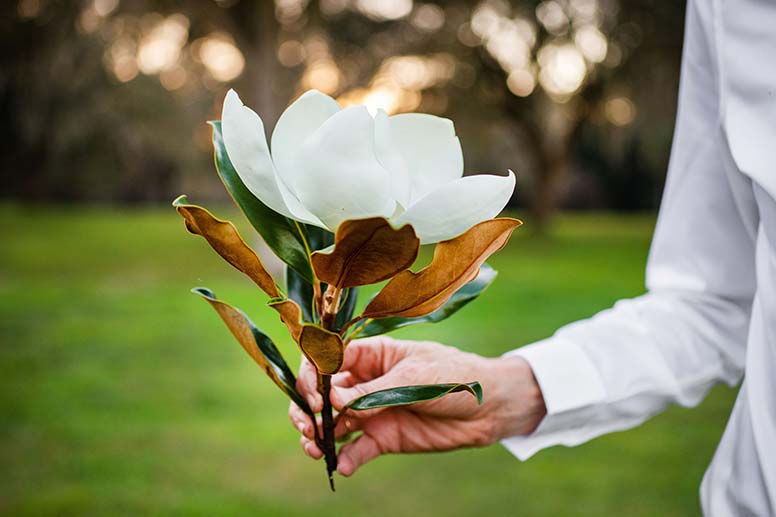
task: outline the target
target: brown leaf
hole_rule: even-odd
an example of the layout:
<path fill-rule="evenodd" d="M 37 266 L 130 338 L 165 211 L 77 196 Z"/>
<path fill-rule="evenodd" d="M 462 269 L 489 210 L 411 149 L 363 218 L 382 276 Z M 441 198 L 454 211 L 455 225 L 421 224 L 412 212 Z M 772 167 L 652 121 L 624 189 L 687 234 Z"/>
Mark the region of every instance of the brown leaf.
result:
<path fill-rule="evenodd" d="M 418 317 L 429 314 L 445 303 L 458 289 L 476 276 L 482 263 L 492 254 L 500 249 L 505 245 L 514 229 L 523 222 L 509 218 L 498 218 L 479 223 L 463 234 L 453 239 L 437 244 L 432 262 L 425 268 L 417 273 L 405 271 L 393 278 L 366 307 L 362 316 L 366 318 L 382 318 L 391 316 Z"/>
<path fill-rule="evenodd" d="M 272 298 L 280 297 L 281 295 L 272 277 L 265 268 L 256 253 L 247 245 L 231 222 L 218 219 L 205 209 L 195 205 L 188 204 L 184 195 L 174 200 L 173 205 L 185 220 L 186 227 L 191 233 L 203 236 L 217 253 L 234 267 L 248 276 L 263 290 Z"/>
<path fill-rule="evenodd" d="M 306 324 L 302 329 L 299 344 L 304 354 L 315 366 L 320 373 L 332 375 L 338 371 L 342 364 L 344 352 L 344 345 L 341 337 L 337 334 L 311 324 Z"/>
<path fill-rule="evenodd" d="M 342 288 L 373 284 L 389 278 L 411 266 L 417 256 L 420 243 L 411 226 L 407 225 L 395 230 L 385 218 L 376 217 L 367 219 L 344 221 L 337 229 L 334 248 L 330 253 L 316 252 L 312 254 L 312 264 L 317 277 L 327 284 Z"/>
<path fill-rule="evenodd" d="M 207 294 L 197 293 L 203 296 L 216 311 L 239 343 L 242 347 L 276 384 L 285 391 L 286 389 L 285 383 L 279 378 L 276 372 L 265 356 L 258 347 L 250 322 L 242 311 L 216 299 L 212 293 Z"/>
<path fill-rule="evenodd" d="M 286 300 L 271 301 L 267 304 L 277 311 L 280 315 L 281 320 L 286 326 L 295 342 L 299 343 L 302 330 L 301 315 L 301 308 L 293 300 L 285 299 Z"/>

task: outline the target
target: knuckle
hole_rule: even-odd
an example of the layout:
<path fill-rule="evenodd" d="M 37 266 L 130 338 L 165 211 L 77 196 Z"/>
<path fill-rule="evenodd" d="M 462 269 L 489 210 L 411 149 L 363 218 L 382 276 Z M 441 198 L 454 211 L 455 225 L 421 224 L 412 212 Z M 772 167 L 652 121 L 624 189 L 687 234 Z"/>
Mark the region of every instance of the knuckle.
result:
<path fill-rule="evenodd" d="M 483 447 L 488 446 L 495 442 L 497 433 L 495 423 L 490 419 L 482 419 L 474 426 L 472 436 L 472 444 L 477 447 Z"/>

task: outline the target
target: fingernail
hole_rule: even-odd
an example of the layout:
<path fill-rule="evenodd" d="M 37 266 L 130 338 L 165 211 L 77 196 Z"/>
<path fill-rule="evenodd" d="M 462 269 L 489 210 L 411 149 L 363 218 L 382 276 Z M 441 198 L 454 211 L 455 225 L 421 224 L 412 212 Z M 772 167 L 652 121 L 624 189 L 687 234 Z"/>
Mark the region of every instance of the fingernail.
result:
<path fill-rule="evenodd" d="M 308 403 L 311 408 L 314 408 L 315 406 L 315 397 L 312 395 L 308 395 L 307 398 Z"/>
<path fill-rule="evenodd" d="M 340 475 L 347 477 L 351 474 L 350 470 L 349 459 L 340 455 L 338 464 L 337 471 Z"/>
<path fill-rule="evenodd" d="M 306 428 L 305 424 L 301 422 L 298 422 L 296 426 L 299 431 L 299 432 L 304 434 L 304 432 Z"/>

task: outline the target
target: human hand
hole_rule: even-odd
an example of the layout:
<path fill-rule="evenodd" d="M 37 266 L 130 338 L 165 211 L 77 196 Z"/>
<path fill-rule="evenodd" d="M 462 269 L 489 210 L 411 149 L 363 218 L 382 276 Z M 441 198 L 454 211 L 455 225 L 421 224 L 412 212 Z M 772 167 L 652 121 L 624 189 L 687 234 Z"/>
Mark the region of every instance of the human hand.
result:
<path fill-rule="evenodd" d="M 346 348 L 342 370 L 332 378 L 332 405 L 339 410 L 352 399 L 378 390 L 407 385 L 479 381 L 483 386 L 484 402 L 480 406 L 469 393 L 455 393 L 436 400 L 413 405 L 362 411 L 347 411 L 340 420 L 334 433 L 340 438 L 361 430 L 361 435 L 341 447 L 338 456 L 338 473 L 349 477 L 363 464 L 382 454 L 437 451 L 488 445 L 505 437 L 532 433 L 546 413 L 541 391 L 527 362 L 519 357 L 487 358 L 433 342 L 403 341 L 381 336 L 354 341 Z M 314 430 L 308 417 L 293 402 L 288 412 L 292 422 L 302 433 L 301 444 L 306 453 L 317 460 L 323 455 L 314 440 Z M 316 388 L 317 377 L 312 365 L 303 359 L 296 387 L 308 400 L 313 410 L 319 412 L 322 407 L 322 399 Z"/>

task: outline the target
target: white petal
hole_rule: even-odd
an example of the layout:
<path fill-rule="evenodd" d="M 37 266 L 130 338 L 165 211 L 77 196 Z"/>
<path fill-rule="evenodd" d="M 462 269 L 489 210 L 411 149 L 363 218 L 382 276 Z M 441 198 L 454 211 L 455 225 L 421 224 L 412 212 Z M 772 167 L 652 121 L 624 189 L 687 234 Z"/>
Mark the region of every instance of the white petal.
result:
<path fill-rule="evenodd" d="M 222 116 L 222 128 L 225 146 L 230 159 L 237 173 L 248 189 L 263 203 L 275 211 L 291 218 L 321 226 L 320 221 L 306 210 L 296 198 L 277 177 L 267 144 L 263 122 L 255 112 L 243 104 L 236 92 L 230 89 L 225 98 Z"/>
<path fill-rule="evenodd" d="M 410 174 L 407 166 L 392 135 L 390 120 L 384 110 L 379 109 L 375 117 L 375 150 L 378 161 L 390 173 L 391 192 L 393 197 L 401 206 L 402 211 L 409 206 L 411 194 Z"/>
<path fill-rule="evenodd" d="M 510 171 L 508 176 L 478 175 L 463 177 L 446 184 L 426 195 L 395 220 L 394 224 L 398 227 L 410 223 L 423 244 L 433 243 L 453 238 L 463 233 L 476 224 L 494 217 L 505 207 L 513 192 L 515 184 L 514 172 Z"/>
<path fill-rule="evenodd" d="M 428 193 L 442 185 L 461 177 L 463 172 L 463 154 L 451 120 L 430 115 L 410 113 L 391 116 L 389 120 L 391 137 L 410 175 L 411 195 L 410 203 L 414 203 Z"/>
<path fill-rule="evenodd" d="M 395 208 L 395 202 L 390 192 L 390 180 L 388 172 L 377 161 L 374 148 L 374 120 L 364 106 L 355 106 L 343 110 L 329 118 L 301 147 L 300 155 L 305 175 L 293 183 L 293 188 L 304 205 L 333 231 L 344 220 L 376 216 L 391 217 Z"/>
<path fill-rule="evenodd" d="M 230 159 L 236 171 L 247 188 L 262 202 L 274 210 L 289 217 L 293 217 L 284 200 L 278 187 L 273 165 L 269 152 L 262 120 L 255 112 L 243 104 L 236 92 L 230 89 L 226 95 L 224 102 L 222 116 L 222 128 L 225 146 Z"/>
<path fill-rule="evenodd" d="M 302 95 L 286 109 L 277 122 L 271 140 L 272 157 L 279 177 L 292 191 L 296 176 L 304 175 L 304 169 L 298 163 L 301 144 L 310 136 L 329 118 L 341 109 L 338 103 L 330 97 L 316 90 L 309 90 Z"/>

